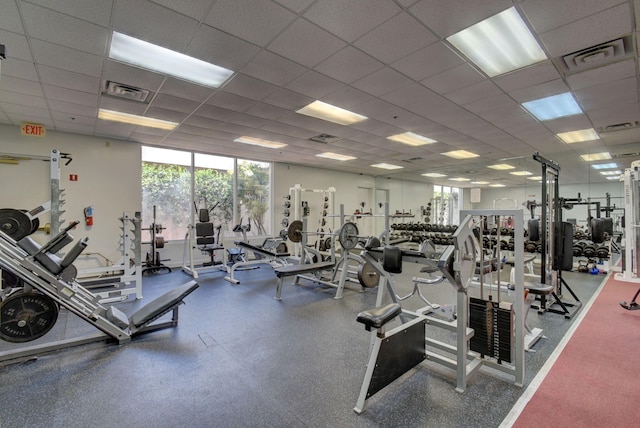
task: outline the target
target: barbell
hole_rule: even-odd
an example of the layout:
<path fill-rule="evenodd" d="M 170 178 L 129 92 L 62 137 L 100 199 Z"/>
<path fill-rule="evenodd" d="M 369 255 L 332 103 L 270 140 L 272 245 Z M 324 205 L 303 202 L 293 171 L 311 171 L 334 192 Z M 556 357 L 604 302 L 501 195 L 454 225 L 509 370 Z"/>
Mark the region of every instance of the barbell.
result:
<path fill-rule="evenodd" d="M 312 232 L 303 230 L 303 222 L 298 220 L 291 222 L 287 231 L 287 236 L 292 242 L 297 243 L 302 241 L 302 234 L 313 235 L 329 235 L 336 236 L 342 247 L 346 250 L 350 250 L 356 247 L 361 238 L 369 238 L 367 237 L 362 237 L 358 235 L 359 232 L 356 224 L 352 222 L 345 222 L 337 232 Z"/>

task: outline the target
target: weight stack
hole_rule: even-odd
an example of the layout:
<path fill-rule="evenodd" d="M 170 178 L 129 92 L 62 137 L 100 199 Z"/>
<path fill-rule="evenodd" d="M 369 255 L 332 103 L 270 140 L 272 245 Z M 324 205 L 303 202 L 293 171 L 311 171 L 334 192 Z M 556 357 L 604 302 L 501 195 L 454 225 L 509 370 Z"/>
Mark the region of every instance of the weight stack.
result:
<path fill-rule="evenodd" d="M 513 330 L 513 316 L 512 305 L 509 303 L 501 303 L 474 298 L 470 298 L 469 311 L 469 327 L 474 329 L 474 335 L 470 341 L 470 349 L 481 354 L 495 358 L 499 361 L 511 362 Z"/>

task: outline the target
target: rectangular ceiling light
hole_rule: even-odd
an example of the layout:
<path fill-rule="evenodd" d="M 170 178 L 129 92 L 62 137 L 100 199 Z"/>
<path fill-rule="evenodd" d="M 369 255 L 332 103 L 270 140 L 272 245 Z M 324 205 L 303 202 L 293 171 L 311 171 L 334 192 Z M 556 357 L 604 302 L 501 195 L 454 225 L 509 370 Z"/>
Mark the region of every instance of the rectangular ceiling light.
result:
<path fill-rule="evenodd" d="M 618 168 L 618 165 L 615 163 L 608 163 L 604 164 L 595 164 L 591 167 L 597 170 L 605 169 L 609 169 Z"/>
<path fill-rule="evenodd" d="M 486 167 L 497 170 L 504 170 L 515 169 L 515 167 L 507 164 L 493 164 L 495 165 L 490 165 Z"/>
<path fill-rule="evenodd" d="M 605 176 L 618 175 L 622 174 L 623 173 L 619 170 L 614 170 L 610 171 L 601 171 L 600 173 Z"/>
<path fill-rule="evenodd" d="M 446 177 L 446 174 L 436 173 L 423 173 L 422 176 L 436 178 Z"/>
<path fill-rule="evenodd" d="M 488 186 L 493 187 L 506 187 L 506 185 L 504 184 L 491 184 Z"/>
<path fill-rule="evenodd" d="M 570 92 L 565 93 L 539 99 L 523 103 L 522 106 L 535 116 L 538 120 L 543 121 L 580 114 L 583 113 L 581 109 Z"/>
<path fill-rule="evenodd" d="M 456 150 L 447 152 L 440 154 L 457 159 L 464 159 L 478 157 L 480 156 L 476 154 L 465 150 Z"/>
<path fill-rule="evenodd" d="M 487 181 L 474 181 L 472 182 L 471 183 L 471 184 L 480 185 L 485 185 L 490 183 Z"/>
<path fill-rule="evenodd" d="M 555 134 L 560 138 L 566 143 L 570 144 L 587 141 L 597 140 L 599 137 L 595 130 L 592 128 L 588 128 L 590 129 L 585 129 L 567 132 Z"/>
<path fill-rule="evenodd" d="M 296 111 L 297 113 L 340 124 L 343 125 L 348 125 L 363 121 L 368 117 L 317 100 Z"/>
<path fill-rule="evenodd" d="M 585 154 L 580 155 L 583 160 L 588 162 L 595 161 L 610 159 L 611 159 L 611 157 L 610 153 L 606 152 L 601 152 L 603 153 Z"/>
<path fill-rule="evenodd" d="M 533 177 L 527 177 L 527 179 L 535 181 L 539 181 L 542 180 L 542 176 L 535 176 Z"/>
<path fill-rule="evenodd" d="M 452 35 L 446 39 L 490 77 L 500 75 L 547 59 L 545 54 L 528 28 L 514 7 L 512 7 L 502 12 Z"/>
<path fill-rule="evenodd" d="M 114 31 L 112 37 L 109 53 L 109 58 L 138 67 L 157 72 L 202 85 L 216 88 L 222 85 L 234 72 L 230 70 L 189 56 L 184 54 L 131 37 Z"/>
<path fill-rule="evenodd" d="M 471 179 L 467 178 L 459 177 L 455 177 L 453 178 L 449 178 L 449 180 L 454 181 L 460 182 L 464 182 L 471 181 Z"/>
<path fill-rule="evenodd" d="M 532 175 L 532 173 L 527 171 L 517 171 L 513 172 L 510 172 L 510 174 L 518 176 L 527 176 Z"/>
<path fill-rule="evenodd" d="M 421 135 L 411 132 L 406 132 L 404 133 L 398 134 L 387 137 L 387 139 L 405 144 L 412 146 L 420 146 L 437 142 L 437 141 Z"/>
<path fill-rule="evenodd" d="M 381 163 L 377 164 L 371 165 L 373 167 L 391 170 L 397 169 L 401 169 L 404 167 L 386 163 Z"/>
<path fill-rule="evenodd" d="M 269 148 L 275 148 L 273 149 L 281 148 L 287 146 L 287 144 L 279 142 L 267 140 L 246 136 L 242 136 L 233 140 L 236 142 L 252 145 Z"/>
<path fill-rule="evenodd" d="M 609 180 L 618 180 L 621 178 L 618 176 L 608 176 L 610 177 L 605 177 Z"/>
<path fill-rule="evenodd" d="M 344 161 L 357 159 L 356 157 L 344 155 L 339 154 L 330 152 L 325 152 L 323 153 L 315 155 L 318 157 L 336 160 L 340 161 Z"/>
<path fill-rule="evenodd" d="M 173 130 L 179 123 L 159 119 L 131 114 L 109 110 L 103 109 L 99 109 L 98 116 L 99 119 L 113 121 L 135 125 L 155 128 L 167 130 Z"/>

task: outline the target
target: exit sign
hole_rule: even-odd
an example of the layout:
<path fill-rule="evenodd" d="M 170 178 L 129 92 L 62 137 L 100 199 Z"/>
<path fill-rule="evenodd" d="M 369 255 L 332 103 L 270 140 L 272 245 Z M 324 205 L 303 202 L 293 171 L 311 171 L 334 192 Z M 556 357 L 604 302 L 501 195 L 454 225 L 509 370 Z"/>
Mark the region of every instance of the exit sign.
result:
<path fill-rule="evenodd" d="M 46 137 L 46 128 L 42 125 L 36 123 L 22 122 L 21 127 L 21 133 L 22 135 L 38 137 Z"/>

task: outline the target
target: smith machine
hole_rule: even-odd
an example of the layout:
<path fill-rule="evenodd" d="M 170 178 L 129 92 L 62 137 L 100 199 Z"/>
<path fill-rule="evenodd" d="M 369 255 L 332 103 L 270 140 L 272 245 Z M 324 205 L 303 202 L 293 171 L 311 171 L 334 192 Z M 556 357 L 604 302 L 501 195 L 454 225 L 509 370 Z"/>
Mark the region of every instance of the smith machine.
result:
<path fill-rule="evenodd" d="M 483 366 L 497 370 L 511 377 L 517 386 L 522 386 L 524 379 L 525 328 L 524 248 L 524 234 L 515 234 L 514 259 L 515 278 L 513 302 L 501 301 L 499 293 L 497 300 L 470 299 L 468 290 L 484 251 L 476 238 L 475 226 L 486 217 L 514 219 L 515 230 L 523 230 L 522 210 L 473 210 L 461 212 L 462 222 L 452 236 L 453 244 L 445 246 L 442 252 L 406 250 L 396 247 L 372 248 L 364 253 L 364 258 L 380 275 L 375 309 L 361 312 L 357 318 L 371 334 L 370 353 L 361 389 L 354 411 L 362 414 L 368 399 L 420 363 L 428 360 L 456 371 L 456 391 L 465 392 L 468 377 Z M 432 304 L 413 311 L 402 308 L 400 301 L 405 299 L 396 293 L 391 273 L 401 273 L 403 262 L 423 264 L 432 269 L 439 270 L 456 291 L 457 319 L 449 321 L 435 314 Z M 455 344 L 440 340 L 431 334 L 436 328 L 455 333 Z"/>
<path fill-rule="evenodd" d="M 638 206 L 640 203 L 640 160 L 632 162 L 631 167 L 625 170 L 624 177 L 625 212 L 624 221 L 624 237 L 622 242 L 623 250 L 623 263 L 622 272 L 615 274 L 615 279 L 628 282 L 640 283 L 640 278 L 638 271 L 640 264 L 640 210 Z M 640 307 L 636 300 L 640 294 L 640 287 L 628 303 L 626 301 L 620 302 L 621 307 L 628 310 L 638 310 Z"/>

